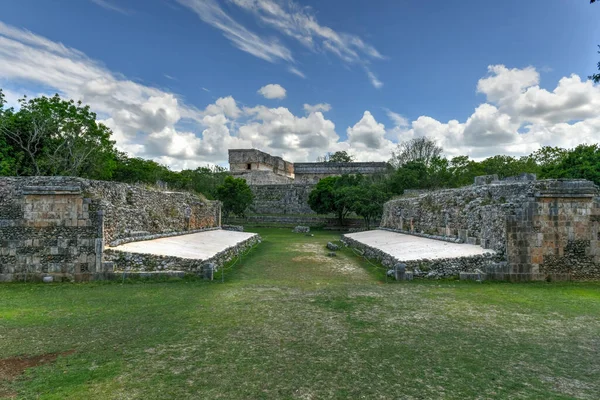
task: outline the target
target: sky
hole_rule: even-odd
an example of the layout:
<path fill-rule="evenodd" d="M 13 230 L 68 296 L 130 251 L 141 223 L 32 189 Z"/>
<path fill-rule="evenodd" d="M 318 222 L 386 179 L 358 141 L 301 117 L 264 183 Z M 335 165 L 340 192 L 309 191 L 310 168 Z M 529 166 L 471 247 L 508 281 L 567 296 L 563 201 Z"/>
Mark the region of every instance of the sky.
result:
<path fill-rule="evenodd" d="M 346 150 L 359 161 L 387 161 L 398 144 L 424 135 L 441 145 L 447 158 L 465 154 L 477 160 L 497 154 L 524 156 L 546 145 L 572 148 L 581 143 L 600 143 L 600 86 L 588 80 L 600 59 L 600 4 L 589 4 L 588 0 L 423 1 L 415 0 L 121 0 L 5 0 L 0 15 L 0 85 L 12 107 L 21 96 L 59 95 L 89 104 L 100 122 L 111 128 L 118 148 L 132 156 L 153 159 L 176 170 L 208 165 L 227 165 L 228 148 L 256 148 L 294 162 L 313 161 L 328 152 Z"/>

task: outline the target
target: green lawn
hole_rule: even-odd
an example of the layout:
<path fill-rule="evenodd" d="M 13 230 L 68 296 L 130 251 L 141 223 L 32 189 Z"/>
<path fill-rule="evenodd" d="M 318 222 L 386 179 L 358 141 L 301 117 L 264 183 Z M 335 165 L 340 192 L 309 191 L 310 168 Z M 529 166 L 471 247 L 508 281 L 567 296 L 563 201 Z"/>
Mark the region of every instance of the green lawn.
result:
<path fill-rule="evenodd" d="M 290 229 L 257 229 L 264 239 L 262 244 L 227 271 L 224 282 L 180 281 L 156 283 L 26 284 L 0 284 L 0 383 L 0 397 L 56 399 L 310 399 L 333 398 L 397 399 L 464 398 L 598 399 L 600 391 L 600 283 L 529 284 L 437 282 L 386 283 L 381 272 L 346 249 L 330 259 L 323 245 L 340 237 L 331 232 L 316 232 L 314 238 L 290 233 Z M 17 357 L 69 352 L 54 360 L 28 369 L 14 380 L 2 369 Z"/>

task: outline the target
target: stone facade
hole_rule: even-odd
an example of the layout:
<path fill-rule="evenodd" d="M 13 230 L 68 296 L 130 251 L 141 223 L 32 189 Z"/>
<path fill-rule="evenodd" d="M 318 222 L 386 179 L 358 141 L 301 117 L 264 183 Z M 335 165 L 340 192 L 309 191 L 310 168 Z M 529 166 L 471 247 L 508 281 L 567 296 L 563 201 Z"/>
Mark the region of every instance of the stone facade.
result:
<path fill-rule="evenodd" d="M 340 176 L 346 174 L 361 174 L 366 175 L 383 174 L 387 172 L 387 163 L 383 162 L 350 162 L 346 163 L 324 162 L 316 162 L 314 163 L 295 163 L 294 168 L 295 182 L 300 183 L 316 184 L 320 179 L 331 176 Z"/>
<path fill-rule="evenodd" d="M 95 181 L 72 177 L 2 177 L 0 181 L 0 280 L 14 280 L 31 279 L 48 274 L 59 278 L 80 280 L 98 277 L 109 272 L 112 268 L 102 260 L 104 245 L 116 241 L 139 240 L 150 235 L 163 235 L 192 230 L 220 227 L 220 203 L 208 201 L 189 193 L 163 192 L 138 186 L 109 182 Z"/>
<path fill-rule="evenodd" d="M 310 193 L 315 185 L 299 184 L 288 184 L 286 185 L 249 185 L 254 195 L 254 199 L 253 203 L 250 207 L 251 212 L 257 214 L 316 214 L 310 208 L 308 204 L 308 200 Z"/>
<path fill-rule="evenodd" d="M 409 198 L 399 198 L 385 204 L 381 226 L 404 232 L 443 236 L 494 250 L 508 261 L 513 274 L 570 274 L 576 279 L 600 278 L 600 201 L 597 187 L 591 182 L 583 180 L 546 180 L 536 181 L 530 174 L 502 181 L 494 177 L 486 177 L 476 180 L 476 185 L 462 188 L 436 191 Z"/>
<path fill-rule="evenodd" d="M 284 160 L 280 157 L 273 156 L 256 149 L 230 149 L 228 152 L 229 156 L 230 170 L 234 175 L 239 174 L 243 176 L 252 178 L 251 173 L 262 172 L 269 172 L 273 175 L 281 177 L 294 179 L 294 167 L 292 163 Z M 265 177 L 270 174 L 264 174 Z"/>
<path fill-rule="evenodd" d="M 59 279 L 82 279 L 86 276 L 104 273 L 102 256 L 103 242 L 103 215 L 98 202 L 82 196 L 81 188 L 76 185 L 39 185 L 48 182 L 31 180 L 19 181 L 9 178 L 1 178 L 0 183 L 0 281 L 29 280 L 38 278 L 40 274 L 50 274 Z"/>

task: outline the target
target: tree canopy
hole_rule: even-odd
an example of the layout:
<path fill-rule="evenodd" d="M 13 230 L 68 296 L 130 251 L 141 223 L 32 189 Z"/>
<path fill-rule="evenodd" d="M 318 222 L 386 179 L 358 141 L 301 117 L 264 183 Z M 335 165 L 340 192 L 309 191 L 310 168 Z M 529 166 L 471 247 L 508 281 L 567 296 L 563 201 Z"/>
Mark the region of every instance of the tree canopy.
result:
<path fill-rule="evenodd" d="M 111 131 L 104 125 L 96 122 L 96 115 L 86 106 L 72 100 L 64 100 L 57 95 L 49 98 L 44 96 L 28 100 L 24 98 L 19 100 L 20 106 L 18 112 L 11 108 L 2 110 L 0 121 L 0 131 L 2 138 L 0 145 L 12 150 L 12 165 L 6 167 L 15 175 L 56 175 L 79 176 L 96 179 L 110 179 L 116 166 L 114 156 L 116 152 L 111 136 Z"/>
<path fill-rule="evenodd" d="M 227 176 L 224 180 L 223 184 L 216 188 L 216 198 L 223 203 L 223 212 L 226 219 L 232 214 L 242 217 L 245 217 L 245 213 L 247 209 L 252 203 L 254 197 L 251 190 L 244 179 L 240 178 L 235 178 L 231 176 Z"/>
<path fill-rule="evenodd" d="M 398 144 L 396 150 L 392 152 L 392 156 L 389 162 L 393 167 L 398 168 L 410 162 L 420 162 L 428 166 L 435 159 L 441 157 L 443 150 L 436 142 L 426 137 L 420 137 Z"/>
<path fill-rule="evenodd" d="M 351 212 L 364 218 L 366 226 L 369 228 L 372 221 L 381 215 L 384 202 L 388 200 L 389 196 L 383 185 L 374 182 L 369 178 L 358 174 L 356 175 L 346 175 L 331 177 L 327 177 L 320 180 L 310 194 L 308 203 L 312 210 L 320 214 L 328 214 L 332 213 L 336 215 L 341 225 L 343 225 L 345 219 Z"/>
<path fill-rule="evenodd" d="M 332 153 L 328 152 L 325 156 L 320 157 L 316 160 L 319 162 L 351 162 L 355 161 L 355 157 L 347 152 L 348 151 L 338 151 L 334 153 Z"/>

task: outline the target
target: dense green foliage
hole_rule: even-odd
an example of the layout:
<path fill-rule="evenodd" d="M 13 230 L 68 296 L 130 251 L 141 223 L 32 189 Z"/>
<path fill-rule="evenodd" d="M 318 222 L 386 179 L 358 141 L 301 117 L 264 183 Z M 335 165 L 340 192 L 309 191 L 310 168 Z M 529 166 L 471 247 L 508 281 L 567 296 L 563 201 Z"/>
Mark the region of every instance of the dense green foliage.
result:
<path fill-rule="evenodd" d="M 529 155 L 517 158 L 503 155 L 498 155 L 479 161 L 472 160 L 467 156 L 458 156 L 450 159 L 435 157 L 427 163 L 422 161 L 410 161 L 399 166 L 393 173 L 388 176 L 385 186 L 390 193 L 401 194 L 407 189 L 434 189 L 459 187 L 472 184 L 476 176 L 497 174 L 500 179 L 525 173 L 533 173 L 542 179 L 566 178 L 575 179 L 588 179 L 600 185 L 600 150 L 597 144 L 588 145 L 582 144 L 573 149 L 568 150 L 555 147 L 544 147 Z"/>
<path fill-rule="evenodd" d="M 351 162 L 355 161 L 355 157 L 345 151 L 338 151 L 332 154 L 328 154 L 328 158 L 327 161 L 330 162 Z"/>
<path fill-rule="evenodd" d="M 2 108 L 0 116 L 1 152 L 11 154 L 11 158 L 3 161 L 2 171 L 12 175 L 60 175 L 79 176 L 95 179 L 110 179 L 116 166 L 114 142 L 110 140 L 111 132 L 107 127 L 96 122 L 96 115 L 80 102 L 66 101 L 56 95 L 49 98 L 44 96 L 29 100 L 21 98 L 19 110 Z"/>
<path fill-rule="evenodd" d="M 254 197 L 252 192 L 245 180 L 241 178 L 235 178 L 231 176 L 227 176 L 224 180 L 223 184 L 216 188 L 216 198 L 223 203 L 223 212 L 226 219 L 232 214 L 243 218 L 247 209 L 252 203 Z"/>
<path fill-rule="evenodd" d="M 321 179 L 310 193 L 308 203 L 312 210 L 320 214 L 335 214 L 342 225 L 345 218 L 351 213 L 353 213 L 364 218 L 368 228 L 373 220 L 381 215 L 383 208 L 383 204 L 390 198 L 383 185 L 371 178 L 358 174 L 359 175 L 345 175 L 333 177 L 329 177 Z"/>

